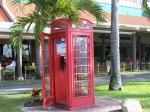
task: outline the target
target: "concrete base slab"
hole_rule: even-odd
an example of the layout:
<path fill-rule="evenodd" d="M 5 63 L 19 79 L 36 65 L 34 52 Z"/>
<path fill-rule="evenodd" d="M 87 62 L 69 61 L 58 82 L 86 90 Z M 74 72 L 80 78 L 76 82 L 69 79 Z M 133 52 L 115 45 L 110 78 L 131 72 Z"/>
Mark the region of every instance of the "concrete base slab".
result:
<path fill-rule="evenodd" d="M 21 106 L 21 110 L 24 112 L 56 112 L 54 111 L 61 112 L 122 112 L 121 109 L 121 101 L 116 100 L 108 98 L 96 97 L 96 99 L 95 106 L 92 108 L 88 108 L 80 110 L 70 111 L 65 110 L 60 108 L 54 107 L 56 106 L 51 106 L 46 109 L 43 109 L 43 107 L 25 107 Z"/>

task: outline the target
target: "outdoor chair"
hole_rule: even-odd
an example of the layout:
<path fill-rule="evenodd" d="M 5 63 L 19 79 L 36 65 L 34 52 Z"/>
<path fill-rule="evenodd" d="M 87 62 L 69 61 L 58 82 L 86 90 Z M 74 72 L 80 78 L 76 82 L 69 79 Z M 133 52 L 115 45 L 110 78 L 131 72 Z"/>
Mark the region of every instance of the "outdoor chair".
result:
<path fill-rule="evenodd" d="M 99 63 L 99 67 L 98 65 L 96 70 L 98 70 L 96 72 L 100 75 L 106 74 L 107 68 L 106 69 L 106 64 L 105 63 L 101 63 L 100 65 Z"/>
<path fill-rule="evenodd" d="M 15 80 L 15 69 L 4 69 L 3 68 L 2 73 L 3 80 Z"/>
<path fill-rule="evenodd" d="M 121 72 L 125 72 L 126 68 L 126 64 L 125 63 L 121 63 L 120 66 L 120 68 Z"/>
<path fill-rule="evenodd" d="M 35 71 L 36 67 L 31 65 L 26 65 L 25 68 L 25 79 L 31 79 L 35 78 Z"/>
<path fill-rule="evenodd" d="M 132 66 L 133 66 L 131 62 L 131 64 L 127 63 L 125 65 L 125 71 L 132 71 Z"/>

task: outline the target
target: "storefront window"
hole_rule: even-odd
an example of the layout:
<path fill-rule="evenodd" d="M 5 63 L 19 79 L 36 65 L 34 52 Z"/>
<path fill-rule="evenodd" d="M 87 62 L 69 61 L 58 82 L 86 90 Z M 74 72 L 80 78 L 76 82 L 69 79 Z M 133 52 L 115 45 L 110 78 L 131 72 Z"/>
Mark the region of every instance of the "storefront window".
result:
<path fill-rule="evenodd" d="M 5 55 L 7 57 L 12 57 L 12 49 L 11 45 L 7 44 L 4 44 L 3 47 L 3 55 Z"/>

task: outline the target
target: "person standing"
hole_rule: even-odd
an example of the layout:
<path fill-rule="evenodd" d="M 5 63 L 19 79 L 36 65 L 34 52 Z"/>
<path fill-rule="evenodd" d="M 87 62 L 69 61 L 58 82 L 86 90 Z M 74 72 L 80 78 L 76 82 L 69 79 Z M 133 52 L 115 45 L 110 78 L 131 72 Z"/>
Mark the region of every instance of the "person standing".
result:
<path fill-rule="evenodd" d="M 110 73 L 111 65 L 111 54 L 110 54 L 106 56 L 106 63 L 107 75 L 111 74 Z"/>

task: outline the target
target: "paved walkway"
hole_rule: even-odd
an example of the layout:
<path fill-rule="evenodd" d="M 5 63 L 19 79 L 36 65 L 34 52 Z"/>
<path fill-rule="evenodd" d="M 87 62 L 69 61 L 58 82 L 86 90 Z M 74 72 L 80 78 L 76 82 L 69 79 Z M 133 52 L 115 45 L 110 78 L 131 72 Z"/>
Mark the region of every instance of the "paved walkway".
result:
<path fill-rule="evenodd" d="M 143 73 L 145 74 L 140 74 L 136 75 L 132 74 L 134 75 L 122 75 L 122 82 L 129 82 L 142 81 L 150 81 L 150 73 Z M 95 84 L 108 84 L 110 79 L 110 76 L 102 76 L 100 77 L 96 77 L 95 80 Z"/>
<path fill-rule="evenodd" d="M 107 98 L 97 97 L 96 98 L 95 106 L 91 108 L 83 109 L 74 111 L 70 111 L 72 112 L 122 112 L 121 109 L 121 101 L 116 100 Z M 63 109 L 54 107 L 55 106 L 51 106 L 49 107 L 45 110 L 41 107 L 26 108 L 22 106 L 21 109 L 23 112 L 56 112 L 54 111 L 61 112 L 69 112 L 69 111 L 67 111 Z"/>
<path fill-rule="evenodd" d="M 41 88 L 41 81 L 37 80 L 39 81 L 34 81 L 34 82 L 32 81 L 16 83 L 0 83 L 0 94 L 6 94 L 19 93 L 23 93 L 28 92 L 33 88 Z M 125 82 L 142 81 L 150 81 L 150 73 L 144 73 L 146 74 L 136 75 L 126 75 L 122 76 L 122 81 Z M 110 76 L 103 76 L 99 77 L 95 77 L 95 84 L 108 84 L 110 79 Z"/>
<path fill-rule="evenodd" d="M 32 88 L 41 88 L 41 81 L 40 80 L 34 81 L 31 80 L 31 83 L 30 81 L 26 82 L 22 82 L 16 83 L 18 82 L 11 83 L 7 82 L 9 83 L 0 83 L 0 94 L 10 94 L 25 93 L 30 92 Z"/>

